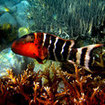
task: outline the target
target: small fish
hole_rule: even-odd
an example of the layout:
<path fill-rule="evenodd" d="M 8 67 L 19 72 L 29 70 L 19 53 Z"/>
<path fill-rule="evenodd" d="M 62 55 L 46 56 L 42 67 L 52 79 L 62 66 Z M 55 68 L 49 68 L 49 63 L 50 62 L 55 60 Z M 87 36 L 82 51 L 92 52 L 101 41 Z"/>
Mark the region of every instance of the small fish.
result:
<path fill-rule="evenodd" d="M 45 33 L 33 33 L 26 35 L 20 38 L 13 42 L 12 46 L 12 50 L 14 53 L 29 57 L 36 59 L 39 63 L 43 63 L 43 60 L 47 59 L 57 61 L 62 61 L 60 62 L 66 61 L 70 61 L 70 60 L 77 63 L 78 64 L 85 67 L 86 69 L 90 70 L 91 65 L 93 60 L 92 53 L 94 49 L 98 47 L 103 46 L 103 44 L 97 44 L 89 45 L 84 47 L 78 48 L 74 48 L 73 49 L 74 43 L 75 45 L 74 40 L 65 40 L 61 38 L 54 35 L 49 34 Z"/>

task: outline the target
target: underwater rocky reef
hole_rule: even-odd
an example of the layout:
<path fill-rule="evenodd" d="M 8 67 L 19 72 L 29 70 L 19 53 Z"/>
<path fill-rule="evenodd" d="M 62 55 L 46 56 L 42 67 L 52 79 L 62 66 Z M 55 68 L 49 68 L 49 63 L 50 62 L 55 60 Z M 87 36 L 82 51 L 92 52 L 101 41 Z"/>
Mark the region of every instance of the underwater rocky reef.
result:
<path fill-rule="evenodd" d="M 35 32 L 44 32 L 56 35 L 65 39 L 74 39 L 76 43 L 75 47 L 81 47 L 86 45 L 98 43 L 99 44 L 105 44 L 105 0 L 47 0 L 0 0 L 0 105 L 104 105 L 105 103 L 105 46 L 96 50 L 93 55 L 94 55 L 93 69 L 92 72 L 87 71 L 79 65 L 73 64 L 75 65 L 69 64 L 66 62 L 63 63 L 59 62 L 55 62 L 48 60 L 43 64 L 38 64 L 38 62 L 32 59 L 15 54 L 11 50 L 11 45 L 13 41 L 27 34 Z"/>

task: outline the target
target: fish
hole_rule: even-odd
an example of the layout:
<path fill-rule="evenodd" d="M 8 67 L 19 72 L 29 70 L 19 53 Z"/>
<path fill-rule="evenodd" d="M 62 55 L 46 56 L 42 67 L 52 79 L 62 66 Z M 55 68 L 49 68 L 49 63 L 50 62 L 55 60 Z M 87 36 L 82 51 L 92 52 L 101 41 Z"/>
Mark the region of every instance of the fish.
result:
<path fill-rule="evenodd" d="M 72 61 L 84 67 L 89 70 L 91 69 L 91 67 L 93 60 L 93 56 L 92 54 L 93 50 L 99 47 L 103 46 L 103 44 L 94 44 L 78 48 L 74 48 L 75 42 L 74 40 L 66 40 L 55 35 L 50 34 L 46 33 L 42 33 L 40 32 L 38 33 L 32 33 L 25 35 L 22 37 L 14 41 L 11 47 L 12 51 L 17 54 L 24 56 L 33 58 L 37 60 L 40 64 L 43 64 L 43 61 L 46 59 L 56 61 L 63 62 L 68 61 Z"/>

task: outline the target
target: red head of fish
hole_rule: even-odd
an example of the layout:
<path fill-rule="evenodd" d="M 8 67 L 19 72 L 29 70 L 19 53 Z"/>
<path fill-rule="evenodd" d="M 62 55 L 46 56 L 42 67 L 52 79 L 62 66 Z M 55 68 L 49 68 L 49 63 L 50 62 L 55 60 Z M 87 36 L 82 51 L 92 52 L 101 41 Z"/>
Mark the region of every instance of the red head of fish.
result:
<path fill-rule="evenodd" d="M 25 56 L 37 59 L 39 63 L 42 63 L 42 59 L 43 60 L 46 58 L 47 54 L 46 50 L 47 52 L 46 48 L 42 48 L 41 44 L 40 46 L 40 41 L 37 37 L 37 34 L 35 33 L 31 33 L 33 34 L 29 34 L 22 37 L 13 42 L 12 47 L 13 48 L 11 48 L 14 53 Z"/>

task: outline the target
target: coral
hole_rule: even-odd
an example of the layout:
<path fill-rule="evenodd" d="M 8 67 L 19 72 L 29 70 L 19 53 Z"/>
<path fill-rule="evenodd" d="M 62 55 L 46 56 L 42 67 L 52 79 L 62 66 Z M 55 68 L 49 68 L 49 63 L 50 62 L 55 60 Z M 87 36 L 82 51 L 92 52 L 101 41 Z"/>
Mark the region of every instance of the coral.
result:
<path fill-rule="evenodd" d="M 34 67 L 32 65 L 28 65 L 27 69 L 20 75 L 16 76 L 14 75 L 12 71 L 8 71 L 8 76 L 4 77 L 0 79 L 0 105 L 24 105 L 59 105 L 70 105 L 68 104 L 73 105 L 100 105 L 105 104 L 105 78 L 101 78 L 100 76 L 93 76 L 93 75 L 89 73 L 90 74 L 85 73 L 86 71 L 82 68 L 77 68 L 79 67 L 75 64 L 74 63 L 75 72 L 71 74 L 66 72 L 63 72 L 60 67 L 55 67 L 53 63 L 51 66 L 51 67 L 46 68 L 46 70 L 37 72 L 37 73 L 33 71 Z"/>

